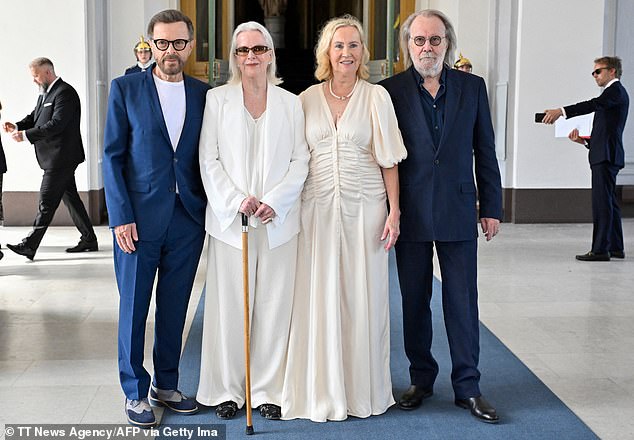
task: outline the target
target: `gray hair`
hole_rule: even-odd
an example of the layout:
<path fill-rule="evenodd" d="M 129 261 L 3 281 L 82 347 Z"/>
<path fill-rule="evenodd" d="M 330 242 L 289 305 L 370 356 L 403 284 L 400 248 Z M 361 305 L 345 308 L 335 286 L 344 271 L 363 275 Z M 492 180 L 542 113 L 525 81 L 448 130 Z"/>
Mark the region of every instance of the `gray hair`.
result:
<path fill-rule="evenodd" d="M 267 46 L 271 49 L 272 58 L 271 62 L 267 67 L 267 79 L 270 84 L 275 85 L 282 83 L 282 79 L 276 75 L 276 58 L 273 41 L 272 37 L 267 29 L 259 23 L 253 21 L 242 23 L 236 27 L 233 33 L 231 42 L 229 64 L 229 70 L 230 74 L 228 84 L 237 84 L 241 82 L 241 73 L 237 64 L 235 52 L 237 44 L 237 37 L 241 32 L 250 31 L 259 31 L 263 36 Z"/>
<path fill-rule="evenodd" d="M 193 24 L 191 20 L 188 16 L 184 14 L 180 11 L 172 9 L 168 9 L 159 12 L 152 17 L 149 22 L 147 30 L 147 34 L 151 40 L 153 38 L 153 34 L 154 28 L 157 23 L 164 23 L 168 24 L 173 23 L 183 22 L 186 24 L 188 31 L 189 39 L 192 40 L 194 39 L 194 31 Z"/>
<path fill-rule="evenodd" d="M 444 64 L 451 65 L 453 60 L 455 49 L 457 46 L 457 38 L 452 24 L 447 16 L 440 11 L 433 9 L 427 9 L 418 11 L 410 15 L 403 24 L 400 31 L 400 43 L 405 69 L 412 65 L 408 44 L 411 36 L 411 26 L 414 20 L 419 16 L 430 17 L 437 17 L 442 21 L 445 27 L 445 35 L 447 42 L 447 48 L 444 59 Z"/>
<path fill-rule="evenodd" d="M 39 57 L 32 60 L 29 64 L 29 68 L 31 68 L 36 69 L 34 68 L 48 67 L 50 71 L 54 74 L 55 73 L 54 68 L 54 66 L 51 60 L 45 57 Z"/>

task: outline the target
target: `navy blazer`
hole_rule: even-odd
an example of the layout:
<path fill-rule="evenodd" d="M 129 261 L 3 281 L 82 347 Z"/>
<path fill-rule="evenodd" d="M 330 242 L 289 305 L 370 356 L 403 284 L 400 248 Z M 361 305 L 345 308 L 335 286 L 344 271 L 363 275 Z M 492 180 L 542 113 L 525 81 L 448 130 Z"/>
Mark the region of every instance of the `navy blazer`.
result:
<path fill-rule="evenodd" d="M 393 102 L 408 156 L 399 166 L 401 223 L 400 241 L 463 241 L 477 238 L 477 214 L 476 201 L 479 196 L 481 217 L 502 219 L 501 179 L 495 152 L 494 136 L 485 83 L 481 77 L 446 67 L 446 85 L 444 127 L 439 146 L 435 149 L 431 133 L 424 116 L 419 89 L 411 68 L 379 83 L 389 92 Z M 474 178 L 474 159 L 475 163 L 475 183 Z"/>
<path fill-rule="evenodd" d="M 81 111 L 80 99 L 74 88 L 60 78 L 54 83 L 44 99 L 40 96 L 38 103 L 34 110 L 22 120 L 16 123 L 18 130 L 24 130 L 28 139 L 34 146 L 39 167 L 44 170 L 73 167 L 84 161 L 85 159 L 80 129 Z"/>
<path fill-rule="evenodd" d="M 588 144 L 590 166 L 606 161 L 620 168 L 624 167 L 623 132 L 627 117 L 629 105 L 629 96 L 620 81 L 616 81 L 608 87 L 596 98 L 587 101 L 564 107 L 567 118 L 569 118 L 594 112 L 593 126 Z"/>
<path fill-rule="evenodd" d="M 156 240 L 165 232 L 171 219 L 176 197 L 176 185 L 183 205 L 194 220 L 204 226 L 206 199 L 200 175 L 198 155 L 198 145 L 206 94 L 210 85 L 185 75 L 186 113 L 184 124 L 177 148 L 173 149 L 166 126 L 153 76 L 153 69 L 148 69 L 144 73 L 119 77 L 113 80 L 111 86 L 104 139 L 103 173 L 106 201 L 111 227 L 136 222 L 140 240 Z"/>

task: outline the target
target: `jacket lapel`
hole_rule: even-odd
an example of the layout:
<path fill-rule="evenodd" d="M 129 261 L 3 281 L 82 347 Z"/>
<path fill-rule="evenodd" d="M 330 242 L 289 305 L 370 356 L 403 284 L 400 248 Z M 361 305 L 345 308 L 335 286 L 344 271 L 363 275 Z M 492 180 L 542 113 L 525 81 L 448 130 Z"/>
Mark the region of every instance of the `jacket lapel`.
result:
<path fill-rule="evenodd" d="M 144 79 L 146 92 L 145 95 L 149 97 L 151 107 L 153 114 L 158 114 L 162 116 L 156 122 L 159 126 L 168 146 L 171 148 L 171 143 L 165 122 L 156 87 L 153 76 L 153 68 L 146 70 Z"/>
<path fill-rule="evenodd" d="M 461 82 L 451 69 L 445 65 L 444 68 L 447 69 L 446 76 L 446 91 L 445 112 L 443 128 L 438 150 L 442 148 L 452 127 L 454 124 L 458 111 L 461 94 L 462 90 L 461 86 Z"/>
<path fill-rule="evenodd" d="M 415 138 L 421 139 L 421 144 L 428 145 L 433 151 L 434 147 L 433 139 L 423 111 L 419 86 L 415 81 L 413 72 L 407 72 L 403 78 L 406 83 L 405 87 L 401 88 L 406 104 L 404 111 L 411 115 L 407 118 L 413 122 L 415 134 Z M 412 65 L 409 69 L 415 69 Z"/>
<path fill-rule="evenodd" d="M 287 117 L 284 113 L 284 108 L 279 92 L 275 86 L 268 84 L 267 94 L 266 115 L 265 125 L 264 129 L 265 133 L 264 143 L 263 147 L 264 151 L 264 177 L 263 184 L 264 190 L 269 189 L 268 180 L 271 169 L 275 166 L 275 160 L 277 155 L 277 151 L 279 143 L 279 134 L 282 128 L 284 122 L 291 124 L 292 120 Z"/>
<path fill-rule="evenodd" d="M 194 115 L 193 113 L 195 108 L 197 107 L 193 101 L 194 98 L 191 95 L 191 80 L 188 76 L 184 75 L 184 85 L 186 101 L 186 108 L 185 119 L 183 124 L 183 128 L 176 148 L 177 153 L 182 144 L 185 145 L 189 145 L 189 135 L 194 132 L 190 127 L 192 119 L 196 117 L 200 117 L 203 115 Z"/>
<path fill-rule="evenodd" d="M 229 148 L 221 150 L 220 155 L 226 151 L 233 157 L 233 162 L 238 165 L 240 171 L 233 176 L 231 176 L 243 190 L 248 191 L 248 181 L 247 176 L 250 172 L 249 164 L 247 162 L 247 147 L 246 143 L 244 113 L 245 112 L 242 88 L 241 84 L 222 86 L 228 88 L 225 98 L 225 102 L 222 108 L 222 122 L 217 129 L 222 131 L 221 136 L 227 140 L 226 144 Z"/>

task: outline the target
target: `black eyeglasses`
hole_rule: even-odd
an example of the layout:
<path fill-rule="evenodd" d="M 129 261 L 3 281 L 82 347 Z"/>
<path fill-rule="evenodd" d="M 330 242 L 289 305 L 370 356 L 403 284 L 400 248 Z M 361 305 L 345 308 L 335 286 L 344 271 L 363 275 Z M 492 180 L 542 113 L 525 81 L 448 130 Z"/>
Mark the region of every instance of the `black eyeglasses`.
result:
<path fill-rule="evenodd" d="M 170 43 L 175 51 L 181 51 L 185 49 L 187 45 L 191 40 L 183 39 L 168 40 L 164 39 L 154 39 L 153 41 L 158 49 L 162 51 L 166 51 L 169 47 Z"/>
<path fill-rule="evenodd" d="M 609 69 L 611 69 L 608 67 L 600 67 L 602 68 L 598 68 L 591 72 L 592 76 L 598 75 L 600 74 L 602 70 Z"/>
<path fill-rule="evenodd" d="M 433 46 L 437 46 L 441 44 L 443 38 L 447 38 L 435 35 L 428 38 L 421 36 L 411 37 L 411 39 L 413 39 L 416 46 L 424 46 L 427 40 Z"/>
<path fill-rule="evenodd" d="M 256 55 L 261 55 L 271 50 L 269 47 L 261 45 L 256 45 L 258 46 L 248 47 L 244 46 L 236 48 L 235 51 L 235 55 L 238 56 L 244 57 L 248 56 L 249 52 L 251 51 Z"/>

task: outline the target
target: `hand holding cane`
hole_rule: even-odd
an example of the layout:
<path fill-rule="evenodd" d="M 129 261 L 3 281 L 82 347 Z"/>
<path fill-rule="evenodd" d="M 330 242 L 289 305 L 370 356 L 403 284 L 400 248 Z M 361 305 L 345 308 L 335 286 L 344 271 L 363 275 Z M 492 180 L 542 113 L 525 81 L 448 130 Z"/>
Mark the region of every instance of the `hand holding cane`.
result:
<path fill-rule="evenodd" d="M 246 402 L 246 418 L 247 422 L 246 431 L 246 435 L 252 435 L 254 431 L 252 423 L 251 393 L 250 372 L 250 344 L 249 301 L 249 280 L 248 257 L 248 218 L 246 214 L 242 213 L 242 246 L 243 268 L 244 309 L 244 326 L 245 348 L 245 380 Z"/>

